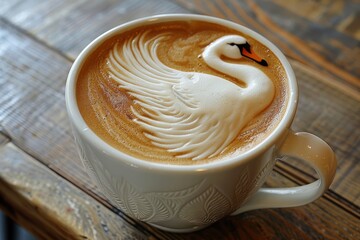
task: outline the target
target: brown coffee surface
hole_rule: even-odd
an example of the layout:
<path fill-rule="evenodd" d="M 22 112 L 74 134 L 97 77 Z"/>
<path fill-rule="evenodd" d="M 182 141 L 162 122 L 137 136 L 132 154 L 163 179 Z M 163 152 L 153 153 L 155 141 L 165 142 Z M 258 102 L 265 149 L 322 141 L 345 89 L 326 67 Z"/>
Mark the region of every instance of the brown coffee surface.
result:
<path fill-rule="evenodd" d="M 252 148 L 264 140 L 278 124 L 284 114 L 289 93 L 286 74 L 284 69 L 279 60 L 268 48 L 256 40 L 242 33 L 219 25 L 195 21 L 172 22 L 152 24 L 135 28 L 108 39 L 99 45 L 87 58 L 80 70 L 77 81 L 76 90 L 78 104 L 81 114 L 88 125 L 100 138 L 115 148 L 129 155 L 148 161 L 182 165 L 199 164 L 231 158 Z M 170 33 L 168 38 L 160 43 L 157 53 L 159 58 L 165 65 L 178 70 L 188 72 L 201 72 L 219 76 L 242 87 L 247 87 L 242 81 L 210 68 L 201 57 L 204 48 L 219 37 L 232 34 L 236 34 L 245 37 L 255 53 L 267 61 L 268 66 L 262 66 L 248 58 L 241 58 L 240 60 L 222 59 L 229 62 L 254 66 L 264 72 L 271 80 L 275 87 L 275 96 L 270 105 L 246 125 L 232 143 L 221 153 L 212 157 L 194 161 L 188 158 L 179 158 L 177 154 L 156 146 L 144 135 L 144 129 L 133 120 L 137 118 L 129 107 L 133 106 L 136 110 L 141 111 L 141 107 L 134 103 L 135 98 L 119 87 L 119 83 L 112 79 L 108 72 L 108 64 L 107 59 L 111 50 L 116 43 L 120 45 L 129 38 L 150 29 L 149 38 L 165 32 Z"/>

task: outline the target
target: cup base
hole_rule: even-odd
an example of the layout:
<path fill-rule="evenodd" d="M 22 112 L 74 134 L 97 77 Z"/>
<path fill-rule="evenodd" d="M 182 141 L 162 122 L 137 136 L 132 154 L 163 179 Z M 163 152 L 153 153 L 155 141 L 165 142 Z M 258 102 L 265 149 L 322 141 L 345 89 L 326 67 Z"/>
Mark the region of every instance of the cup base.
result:
<path fill-rule="evenodd" d="M 149 224 L 149 225 L 164 231 L 175 233 L 189 233 L 201 230 L 209 226 L 210 224 L 200 226 L 196 226 L 191 228 L 178 228 L 180 229 L 174 228 L 170 228 L 166 227 L 151 223 L 146 223 Z"/>

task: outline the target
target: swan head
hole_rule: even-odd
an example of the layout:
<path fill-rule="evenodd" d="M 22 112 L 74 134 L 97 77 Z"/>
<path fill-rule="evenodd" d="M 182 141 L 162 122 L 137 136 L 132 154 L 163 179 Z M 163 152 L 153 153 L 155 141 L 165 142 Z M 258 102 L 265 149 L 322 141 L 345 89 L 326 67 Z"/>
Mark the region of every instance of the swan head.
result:
<path fill-rule="evenodd" d="M 268 66 L 267 62 L 263 59 L 258 56 L 252 49 L 250 45 L 244 37 L 237 35 L 227 35 L 216 40 L 206 48 L 213 48 L 212 47 L 218 50 L 220 54 L 226 57 L 233 59 L 239 59 L 243 57 L 249 58 L 250 59 L 254 61 L 263 66 Z M 204 51 L 209 50 L 207 49 Z"/>

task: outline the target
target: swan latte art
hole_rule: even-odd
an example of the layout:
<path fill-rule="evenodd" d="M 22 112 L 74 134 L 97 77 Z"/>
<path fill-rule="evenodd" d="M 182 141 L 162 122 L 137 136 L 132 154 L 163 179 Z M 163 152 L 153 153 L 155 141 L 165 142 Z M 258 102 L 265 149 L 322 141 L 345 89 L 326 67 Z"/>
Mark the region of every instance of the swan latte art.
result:
<path fill-rule="evenodd" d="M 288 93 L 286 73 L 280 62 L 273 53 L 258 41 L 240 32 L 216 24 L 194 21 L 150 24 L 132 29 L 105 40 L 89 55 L 82 67 L 78 77 L 76 91 L 79 109 L 86 123 L 97 135 L 112 146 L 129 155 L 148 161 L 182 165 L 196 164 L 230 158 L 249 150 L 265 139 L 279 123 L 285 111 Z"/>

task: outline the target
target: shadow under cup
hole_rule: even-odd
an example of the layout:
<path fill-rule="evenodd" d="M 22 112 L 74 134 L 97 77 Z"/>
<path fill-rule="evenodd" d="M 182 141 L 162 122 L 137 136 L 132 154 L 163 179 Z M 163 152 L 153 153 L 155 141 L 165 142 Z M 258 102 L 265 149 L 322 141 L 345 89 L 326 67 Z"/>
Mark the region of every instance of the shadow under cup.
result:
<path fill-rule="evenodd" d="M 221 19 L 206 16 L 182 14 L 170 14 L 150 17 L 136 20 L 119 26 L 98 37 L 85 48 L 76 59 L 70 71 L 66 86 L 66 106 L 77 146 L 83 163 L 88 173 L 111 202 L 131 217 L 141 220 L 161 229 L 174 232 L 191 232 L 205 227 L 232 213 L 239 213 L 254 209 L 272 207 L 285 207 L 302 205 L 310 202 L 319 197 L 331 183 L 336 167 L 335 158 L 330 150 L 317 137 L 315 141 L 312 135 L 301 136 L 306 140 L 298 140 L 298 136 L 289 129 L 296 111 L 298 92 L 296 80 L 291 66 L 280 50 L 262 36 L 240 25 Z M 141 25 L 178 20 L 188 21 L 193 20 L 215 23 L 244 33 L 254 38 L 269 48 L 278 58 L 286 71 L 289 90 L 286 112 L 280 122 L 274 130 L 264 141 L 248 151 L 231 159 L 196 165 L 172 165 L 146 161 L 129 156 L 112 147 L 96 135 L 87 125 L 81 115 L 77 105 L 75 92 L 77 77 L 82 65 L 89 54 L 105 40 L 115 35 Z M 314 149 L 322 146 L 319 151 L 309 155 L 320 154 L 331 159 L 327 170 L 323 169 L 324 161 L 318 164 L 317 160 L 304 159 L 319 172 L 320 179 L 314 183 L 297 188 L 267 189 L 260 188 L 275 165 L 275 158 L 280 155 L 287 155 L 298 156 L 299 149 L 295 145 L 312 144 L 316 142 Z M 291 192 L 296 192 L 291 197 Z M 301 195 L 301 191 L 306 193 Z"/>

